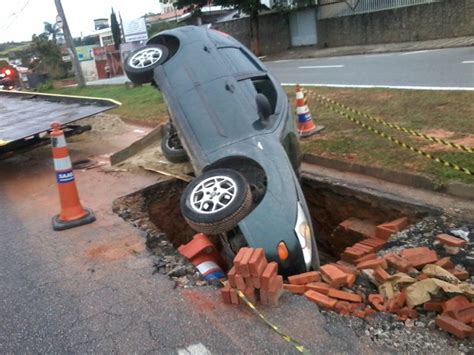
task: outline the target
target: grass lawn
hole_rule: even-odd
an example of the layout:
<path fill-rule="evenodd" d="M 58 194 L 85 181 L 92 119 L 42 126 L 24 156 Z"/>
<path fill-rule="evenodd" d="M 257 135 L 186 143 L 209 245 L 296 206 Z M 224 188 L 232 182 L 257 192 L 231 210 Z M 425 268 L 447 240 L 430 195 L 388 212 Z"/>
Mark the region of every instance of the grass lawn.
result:
<path fill-rule="evenodd" d="M 316 94 L 320 94 L 353 108 L 392 123 L 474 148 L 474 92 L 432 91 L 376 89 L 307 88 L 308 104 L 317 123 L 326 126 L 326 130 L 320 135 L 312 137 L 302 142 L 302 148 L 304 152 L 401 171 L 420 173 L 430 176 L 441 183 L 451 179 L 474 184 L 474 177 L 458 172 L 403 148 L 382 137 L 376 135 L 322 106 L 316 99 Z M 128 90 L 123 84 L 116 86 L 93 86 L 82 89 L 70 88 L 48 90 L 49 93 L 56 93 L 111 98 L 122 102 L 122 106 L 110 112 L 121 116 L 125 121 L 155 124 L 168 120 L 166 106 L 159 91 L 148 85 Z M 408 144 L 412 145 L 433 155 L 474 171 L 474 153 L 466 153 L 394 130 L 361 118 L 365 122 Z M 291 103 L 294 104 L 294 88 L 287 88 Z"/>
<path fill-rule="evenodd" d="M 166 105 L 164 103 L 160 92 L 150 85 L 146 85 L 139 87 L 127 89 L 124 85 L 105 85 L 103 86 L 90 86 L 83 88 L 72 87 L 59 89 L 53 89 L 44 91 L 48 93 L 56 93 L 70 95 L 74 95 L 95 97 L 110 98 L 121 102 L 122 106 L 109 112 L 118 115 L 127 122 L 138 122 L 155 125 L 167 121 L 168 117 Z"/>
<path fill-rule="evenodd" d="M 401 147 L 371 132 L 326 108 L 316 100 L 316 94 L 323 95 L 345 105 L 389 122 L 433 136 L 474 148 L 474 93 L 468 92 L 373 89 L 307 88 L 308 104 L 317 123 L 326 126 L 324 133 L 310 138 L 302 143 L 303 152 L 402 171 L 421 173 L 433 177 L 438 181 L 458 180 L 467 183 L 474 183 L 474 177 L 454 170 Z M 474 172 L 474 153 L 469 153 L 454 149 L 397 131 L 371 121 L 365 118 L 349 113 L 352 116 L 404 142 L 431 154 L 468 169 Z M 291 97 L 294 88 L 288 88 Z"/>

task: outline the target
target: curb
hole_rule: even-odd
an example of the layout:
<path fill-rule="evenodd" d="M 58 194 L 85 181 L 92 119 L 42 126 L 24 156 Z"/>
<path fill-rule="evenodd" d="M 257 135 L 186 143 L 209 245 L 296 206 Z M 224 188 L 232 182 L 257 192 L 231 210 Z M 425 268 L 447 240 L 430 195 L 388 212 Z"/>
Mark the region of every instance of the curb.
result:
<path fill-rule="evenodd" d="M 470 200 L 474 200 L 474 185 L 470 185 L 459 182 L 451 182 L 440 185 L 430 178 L 421 175 L 395 171 L 383 168 L 364 165 L 356 163 L 345 162 L 345 161 L 309 154 L 304 154 L 303 158 L 303 162 L 324 167 L 335 170 L 360 174 L 377 178 L 389 182 L 421 189 L 432 191 L 445 193 L 455 197 Z"/>

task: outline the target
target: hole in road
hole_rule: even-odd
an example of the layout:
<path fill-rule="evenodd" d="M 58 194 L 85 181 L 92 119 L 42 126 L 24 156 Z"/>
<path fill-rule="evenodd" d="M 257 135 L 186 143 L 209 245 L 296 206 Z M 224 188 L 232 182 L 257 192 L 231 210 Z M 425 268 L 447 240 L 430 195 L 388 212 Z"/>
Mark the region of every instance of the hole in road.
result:
<path fill-rule="evenodd" d="M 315 181 L 309 178 L 303 178 L 302 186 L 308 205 L 314 226 L 317 230 L 317 242 L 322 264 L 336 260 L 344 247 L 354 244 L 354 235 L 350 235 L 338 226 L 342 221 L 351 218 L 365 220 L 378 224 L 405 216 L 412 222 L 426 214 L 415 210 L 411 205 L 405 204 L 399 200 L 391 201 L 384 196 L 376 197 L 369 195 L 363 191 L 352 190 L 345 186 L 335 185 L 325 182 Z M 186 223 L 180 211 L 180 197 L 187 183 L 177 180 L 170 180 L 161 182 L 115 201 L 113 210 L 140 229 L 147 231 L 147 246 L 154 252 L 159 255 L 170 253 L 176 254 L 176 248 L 190 241 L 195 233 Z M 222 247 L 218 237 L 210 236 L 218 248 Z"/>

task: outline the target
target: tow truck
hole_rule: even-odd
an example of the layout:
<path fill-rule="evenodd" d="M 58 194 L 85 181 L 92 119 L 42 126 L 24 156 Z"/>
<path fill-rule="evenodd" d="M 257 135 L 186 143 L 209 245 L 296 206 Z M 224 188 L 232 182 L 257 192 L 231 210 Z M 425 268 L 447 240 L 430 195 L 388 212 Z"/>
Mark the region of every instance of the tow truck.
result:
<path fill-rule="evenodd" d="M 50 139 L 49 134 L 51 130 L 51 122 L 59 122 L 65 132 L 66 136 L 70 136 L 80 134 L 91 129 L 91 125 L 79 125 L 76 121 L 120 106 L 119 102 L 109 99 L 29 92 L 10 90 L 0 90 L 0 160 L 29 149 L 49 143 Z"/>

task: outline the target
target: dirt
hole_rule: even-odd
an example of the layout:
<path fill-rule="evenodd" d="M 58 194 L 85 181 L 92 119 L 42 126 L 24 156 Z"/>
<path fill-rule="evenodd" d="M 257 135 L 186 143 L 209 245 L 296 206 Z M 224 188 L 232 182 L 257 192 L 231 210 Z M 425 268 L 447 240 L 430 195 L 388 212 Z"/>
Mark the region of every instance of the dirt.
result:
<path fill-rule="evenodd" d="M 86 118 L 77 122 L 83 125 L 92 125 L 92 133 L 103 134 L 101 133 L 114 134 L 121 134 L 126 132 L 130 130 L 131 126 L 124 123 L 120 116 L 111 114 L 106 114 L 102 113 L 89 118 Z"/>
<path fill-rule="evenodd" d="M 92 259 L 99 259 L 109 261 L 113 261 L 121 259 L 131 255 L 137 254 L 145 250 L 145 245 L 141 242 L 137 242 L 130 244 L 130 240 L 125 239 L 123 240 L 117 241 L 101 244 L 93 247 L 85 251 L 86 256 Z"/>

